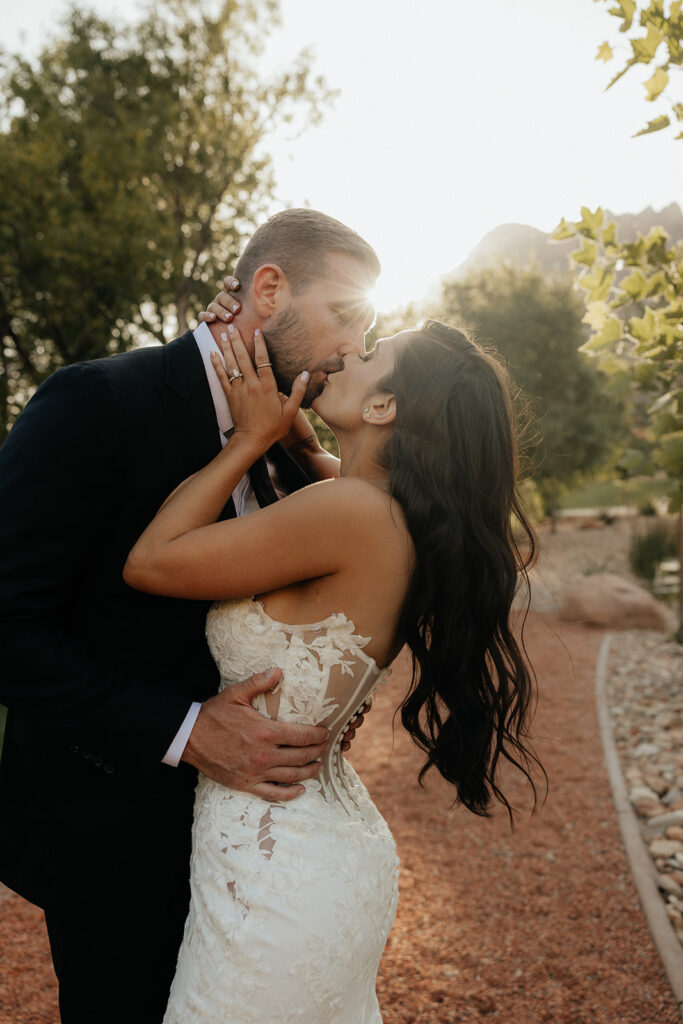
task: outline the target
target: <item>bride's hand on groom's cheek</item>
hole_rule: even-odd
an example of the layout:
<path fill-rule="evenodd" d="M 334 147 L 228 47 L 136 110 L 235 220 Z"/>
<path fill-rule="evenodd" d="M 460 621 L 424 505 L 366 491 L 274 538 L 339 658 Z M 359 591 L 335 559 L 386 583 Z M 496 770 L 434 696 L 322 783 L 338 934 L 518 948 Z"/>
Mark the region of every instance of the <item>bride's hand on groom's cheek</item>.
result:
<path fill-rule="evenodd" d="M 229 323 L 241 310 L 241 304 L 234 293 L 240 289 L 240 281 L 231 275 L 223 279 L 223 288 L 208 305 L 206 310 L 199 313 L 198 319 L 202 322 L 212 323 L 218 321 Z"/>
<path fill-rule="evenodd" d="M 260 330 L 256 329 L 253 336 L 253 359 L 247 349 L 238 327 L 228 323 L 226 332 L 221 332 L 218 343 L 223 356 L 223 362 L 217 352 L 211 352 L 212 364 L 228 402 L 234 426 L 233 438 L 240 436 L 254 443 L 259 453 L 264 453 L 273 443 L 288 435 L 305 394 L 309 375 L 306 370 L 295 379 L 289 397 L 279 393 L 264 338 Z"/>

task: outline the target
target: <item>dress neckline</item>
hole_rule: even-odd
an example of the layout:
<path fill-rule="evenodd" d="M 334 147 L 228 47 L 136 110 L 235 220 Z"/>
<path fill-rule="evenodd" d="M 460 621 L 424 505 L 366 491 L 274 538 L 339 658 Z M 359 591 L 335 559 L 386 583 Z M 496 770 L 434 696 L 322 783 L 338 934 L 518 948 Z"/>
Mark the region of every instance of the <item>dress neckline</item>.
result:
<path fill-rule="evenodd" d="M 324 619 L 311 623 L 287 623 L 274 619 L 266 610 L 261 600 L 255 596 L 247 599 L 266 621 L 287 631 L 304 630 L 321 630 L 327 625 L 337 624 L 341 621 L 347 622 L 353 632 L 356 625 L 342 612 L 333 613 Z M 373 666 L 378 673 L 387 669 L 378 666 L 377 661 L 360 648 L 357 652 L 361 657 Z M 366 641 L 370 638 L 361 637 L 354 632 L 353 636 Z"/>

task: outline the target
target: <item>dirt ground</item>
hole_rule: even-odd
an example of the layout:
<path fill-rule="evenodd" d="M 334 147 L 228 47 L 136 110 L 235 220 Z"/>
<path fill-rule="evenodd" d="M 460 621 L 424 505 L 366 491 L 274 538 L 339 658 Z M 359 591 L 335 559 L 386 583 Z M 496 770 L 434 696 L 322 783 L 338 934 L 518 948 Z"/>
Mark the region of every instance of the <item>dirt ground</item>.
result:
<path fill-rule="evenodd" d="M 547 803 L 531 818 L 528 783 L 514 770 L 502 772 L 502 787 L 513 804 L 522 808 L 514 835 L 502 808 L 488 821 L 449 806 L 453 794 L 436 778 L 422 792 L 415 781 L 422 757 L 397 724 L 392 738 L 392 713 L 406 685 L 405 664 L 400 665 L 380 694 L 368 722 L 359 733 L 351 756 L 396 836 L 402 864 L 399 911 L 380 970 L 378 988 L 385 1024 L 444 1024 L 448 1022 L 524 1024 L 674 1024 L 679 1020 L 671 991 L 648 932 L 629 873 L 603 762 L 594 704 L 594 672 L 601 632 L 561 623 L 551 614 L 531 613 L 526 626 L 527 647 L 539 679 L 539 705 L 534 728 L 536 750 L 551 780 Z M 57 1024 L 56 993 L 41 913 L 12 895 L 0 905 L 0 1024 Z"/>

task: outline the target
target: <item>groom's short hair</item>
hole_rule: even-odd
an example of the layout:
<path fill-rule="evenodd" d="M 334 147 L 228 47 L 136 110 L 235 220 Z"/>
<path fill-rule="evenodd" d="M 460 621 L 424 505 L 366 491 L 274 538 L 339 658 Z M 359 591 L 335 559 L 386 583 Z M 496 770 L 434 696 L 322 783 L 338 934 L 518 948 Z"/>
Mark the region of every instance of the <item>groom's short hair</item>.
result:
<path fill-rule="evenodd" d="M 325 257 L 328 253 L 341 252 L 364 264 L 373 280 L 380 274 L 381 266 L 375 251 L 360 235 L 339 221 L 321 212 L 305 208 L 294 208 L 277 213 L 255 231 L 238 261 L 234 272 L 244 288 L 250 284 L 258 267 L 271 263 L 277 264 L 285 274 L 293 293 L 299 292 L 323 275 L 325 267 Z"/>

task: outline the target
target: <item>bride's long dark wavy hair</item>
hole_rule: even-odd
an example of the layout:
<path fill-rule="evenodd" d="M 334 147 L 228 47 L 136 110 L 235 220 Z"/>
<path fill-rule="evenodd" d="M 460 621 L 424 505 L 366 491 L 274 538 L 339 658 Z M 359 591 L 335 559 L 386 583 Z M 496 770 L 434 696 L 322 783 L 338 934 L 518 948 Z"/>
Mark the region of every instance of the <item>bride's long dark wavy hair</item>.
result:
<path fill-rule="evenodd" d="M 519 462 L 510 385 L 503 366 L 462 332 L 432 319 L 421 324 L 397 353 L 393 371 L 378 384 L 378 389 L 395 395 L 397 412 L 393 433 L 381 457 L 388 474 L 390 494 L 401 504 L 416 551 L 416 566 L 402 613 L 401 632 L 413 655 L 412 685 L 400 708 L 403 725 L 428 757 L 419 778 L 433 765 L 457 790 L 456 802 L 487 818 L 493 795 L 506 806 L 514 830 L 513 808 L 495 782 L 500 756 L 520 769 L 532 785 L 535 811 L 538 794 L 529 770 L 534 762 L 545 773 L 535 754 L 525 744 L 536 698 L 533 673 L 512 632 L 510 621 L 513 599 L 520 579 L 528 585 L 526 571 L 535 558 L 536 539 L 515 491 Z M 513 513 L 526 536 L 528 550 L 522 556 L 513 534 L 511 520 Z"/>

